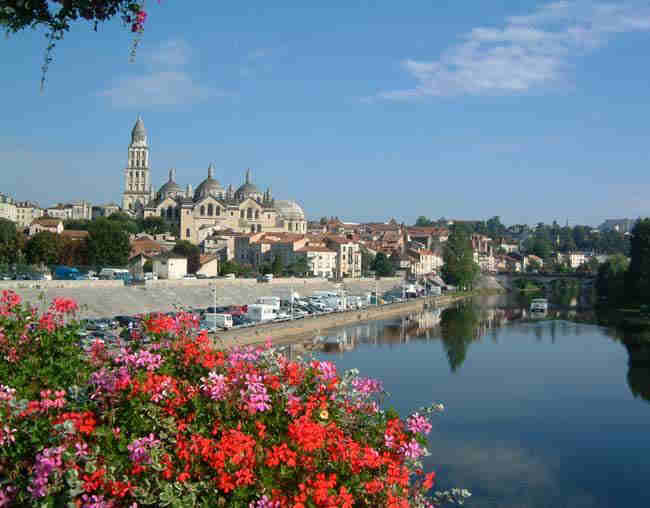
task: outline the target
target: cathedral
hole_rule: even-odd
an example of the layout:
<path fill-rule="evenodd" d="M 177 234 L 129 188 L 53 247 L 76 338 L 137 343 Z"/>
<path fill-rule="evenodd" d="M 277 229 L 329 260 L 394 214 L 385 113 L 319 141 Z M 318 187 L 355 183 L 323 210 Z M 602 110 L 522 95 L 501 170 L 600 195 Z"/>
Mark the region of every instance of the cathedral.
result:
<path fill-rule="evenodd" d="M 122 201 L 122 209 L 129 214 L 139 217 L 159 216 L 176 225 L 180 232 L 180 238 L 198 245 L 215 232 L 228 229 L 238 232 L 278 232 L 307 233 L 307 223 L 304 212 L 296 202 L 288 200 L 277 200 L 273 198 L 270 187 L 263 192 L 253 183 L 250 168 L 246 172 L 244 182 L 234 191 L 231 184 L 225 189 L 214 176 L 214 166 L 210 164 L 207 171 L 207 177 L 193 190 L 189 183 L 185 189 L 177 183 L 175 169 L 169 169 L 168 181 L 155 192 L 152 185 L 149 164 L 149 148 L 143 121 L 139 116 L 131 134 L 131 142 L 128 149 L 128 164 L 125 170 L 125 188 Z"/>

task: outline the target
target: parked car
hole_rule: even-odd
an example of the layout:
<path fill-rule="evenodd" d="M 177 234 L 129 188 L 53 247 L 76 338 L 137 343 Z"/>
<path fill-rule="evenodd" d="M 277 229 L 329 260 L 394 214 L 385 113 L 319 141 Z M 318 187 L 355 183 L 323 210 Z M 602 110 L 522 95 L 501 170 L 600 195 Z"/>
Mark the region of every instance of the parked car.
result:
<path fill-rule="evenodd" d="M 196 280 L 197 278 L 198 277 L 194 274 L 187 274 L 182 278 L 185 280 Z"/>
<path fill-rule="evenodd" d="M 232 319 L 233 321 L 233 325 L 236 326 L 249 326 L 255 323 L 251 319 L 245 315 L 233 315 Z"/>

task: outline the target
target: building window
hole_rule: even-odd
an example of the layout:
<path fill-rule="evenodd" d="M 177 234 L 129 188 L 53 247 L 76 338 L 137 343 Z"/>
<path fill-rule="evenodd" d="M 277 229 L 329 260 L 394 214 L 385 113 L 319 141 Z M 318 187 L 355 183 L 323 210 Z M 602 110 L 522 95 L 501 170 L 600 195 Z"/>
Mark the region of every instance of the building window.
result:
<path fill-rule="evenodd" d="M 207 208 L 208 214 L 208 216 L 213 216 L 213 205 L 211 204 L 209 204 Z"/>
<path fill-rule="evenodd" d="M 261 232 L 262 226 L 261 228 L 261 224 L 258 224 L 257 227 L 257 232 Z"/>
<path fill-rule="evenodd" d="M 253 210 L 250 206 L 247 210 L 247 217 L 248 219 L 252 219 L 253 217 Z"/>
<path fill-rule="evenodd" d="M 251 225 L 251 232 L 253 232 L 254 234 L 255 230 L 255 225 Z"/>
<path fill-rule="evenodd" d="M 220 208 L 219 206 L 215 206 L 215 214 L 216 216 L 220 216 Z"/>
<path fill-rule="evenodd" d="M 175 210 L 175 217 L 178 219 L 180 216 L 180 210 L 181 209 L 177 208 Z"/>
<path fill-rule="evenodd" d="M 205 207 L 202 205 L 200 208 L 200 215 L 203 216 L 205 215 Z"/>
<path fill-rule="evenodd" d="M 293 230 L 293 225 L 290 221 L 288 224 L 288 230 L 291 231 Z"/>
<path fill-rule="evenodd" d="M 186 230 L 186 237 L 189 238 L 190 236 L 190 230 L 188 227 Z"/>
<path fill-rule="evenodd" d="M 255 213 L 255 219 L 259 219 L 259 210 L 256 210 Z"/>

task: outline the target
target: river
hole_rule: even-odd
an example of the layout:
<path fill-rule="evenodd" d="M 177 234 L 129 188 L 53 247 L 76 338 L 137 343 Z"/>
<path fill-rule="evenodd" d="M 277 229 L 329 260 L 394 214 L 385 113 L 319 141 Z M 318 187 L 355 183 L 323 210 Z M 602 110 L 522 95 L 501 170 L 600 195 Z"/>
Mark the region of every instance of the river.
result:
<path fill-rule="evenodd" d="M 430 440 L 431 455 L 424 464 L 438 473 L 438 488 L 463 487 L 474 493 L 466 507 L 650 507 L 650 494 L 644 483 L 650 476 L 650 343 L 597 325 L 551 317 L 573 312 L 572 317 L 581 319 L 580 310 L 562 308 L 539 320 L 530 320 L 521 301 L 507 301 L 492 298 L 448 308 L 330 330 L 317 339 L 326 343 L 316 355 L 336 363 L 339 369 L 358 368 L 363 375 L 380 379 L 391 396 L 386 401 L 404 415 L 431 402 L 443 402 L 446 412 L 435 418 Z"/>

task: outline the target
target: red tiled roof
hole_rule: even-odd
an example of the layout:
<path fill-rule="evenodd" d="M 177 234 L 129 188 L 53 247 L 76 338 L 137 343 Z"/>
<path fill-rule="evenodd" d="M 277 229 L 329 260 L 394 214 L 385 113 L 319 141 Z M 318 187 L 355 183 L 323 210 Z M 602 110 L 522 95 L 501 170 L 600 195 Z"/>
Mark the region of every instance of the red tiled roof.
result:
<path fill-rule="evenodd" d="M 33 219 L 32 224 L 36 224 L 47 227 L 58 227 L 58 223 L 62 223 L 61 219 L 44 217 Z"/>
<path fill-rule="evenodd" d="M 76 240 L 87 238 L 89 235 L 88 231 L 82 230 L 66 230 L 62 231 L 61 236 L 68 237 L 71 239 Z"/>

